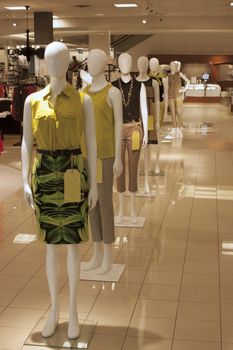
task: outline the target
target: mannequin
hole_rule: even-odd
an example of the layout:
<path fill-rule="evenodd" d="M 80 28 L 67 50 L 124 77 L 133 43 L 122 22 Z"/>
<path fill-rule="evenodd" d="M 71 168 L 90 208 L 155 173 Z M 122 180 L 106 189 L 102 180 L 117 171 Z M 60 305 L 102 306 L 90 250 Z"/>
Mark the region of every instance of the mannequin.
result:
<path fill-rule="evenodd" d="M 27 97 L 24 109 L 24 132 L 22 144 L 22 167 L 24 196 L 27 203 L 35 209 L 38 226 L 38 233 L 39 239 L 45 242 L 47 251 L 46 258 L 46 269 L 51 300 L 51 306 L 48 319 L 42 330 L 43 337 L 50 337 L 55 331 L 59 317 L 58 300 L 58 274 L 59 268 L 58 245 L 67 242 L 67 269 L 68 273 L 70 302 L 69 313 L 68 338 L 73 339 L 78 338 L 80 331 L 77 310 L 77 291 L 80 265 L 78 248 L 77 243 L 88 240 L 88 235 L 86 231 L 87 221 L 80 231 L 74 223 L 78 222 L 80 228 L 81 224 L 77 217 L 77 212 L 82 208 L 82 220 L 86 222 L 88 205 L 90 210 L 95 206 L 97 199 L 96 174 L 96 147 L 94 113 L 92 102 L 90 97 L 76 91 L 66 80 L 66 73 L 69 63 L 69 53 L 67 48 L 63 43 L 53 42 L 45 49 L 45 60 L 51 84 L 44 89 Z M 81 182 L 80 195 L 80 203 L 77 197 L 71 200 L 67 197 L 68 193 L 65 186 L 65 178 L 68 170 L 76 174 L 78 169 Z M 84 131 L 87 145 L 87 157 L 89 181 L 89 190 L 88 199 L 85 185 L 86 177 L 79 144 L 82 130 Z M 37 142 L 37 151 L 32 169 L 31 165 L 31 158 L 33 149 L 34 135 Z M 55 195 L 46 194 L 42 187 L 44 181 L 46 189 L 53 193 L 54 182 L 56 190 Z M 67 216 L 72 224 L 73 230 L 66 221 Z M 32 172 L 32 188 L 29 182 Z M 72 181 L 72 186 L 76 188 L 76 182 Z M 52 216 L 48 213 L 47 202 Z M 58 219 L 59 224 L 52 225 Z M 55 164 L 54 171 L 50 168 Z M 47 165 L 50 170 L 45 171 Z M 50 180 L 45 180 L 47 176 Z"/>
<path fill-rule="evenodd" d="M 84 91 L 92 97 L 95 111 L 97 147 L 97 158 L 101 160 L 102 170 L 103 175 L 102 182 L 97 184 L 99 198 L 96 206 L 89 214 L 93 238 L 94 252 L 92 257 L 85 267 L 85 270 L 92 270 L 98 268 L 96 272 L 100 274 L 105 274 L 111 270 L 113 265 L 112 258 L 112 244 L 115 240 L 114 225 L 113 195 L 112 191 L 113 185 L 113 174 L 117 177 L 121 174 L 122 170 L 121 153 L 122 125 L 122 104 L 120 91 L 107 82 L 104 74 L 108 59 L 106 54 L 103 50 L 95 49 L 90 51 L 87 60 L 88 70 L 93 79 L 92 84 L 87 87 Z"/>
<path fill-rule="evenodd" d="M 131 200 L 130 212 L 131 222 L 133 224 L 137 222 L 137 219 L 135 203 L 135 199 L 137 188 L 137 172 L 140 153 L 140 147 L 145 148 L 148 141 L 148 114 L 147 107 L 146 90 L 144 84 L 137 82 L 137 80 L 133 79 L 130 73 L 132 65 L 132 56 L 127 53 L 123 53 L 119 56 L 118 63 L 121 73 L 121 78 L 111 83 L 121 91 L 123 107 L 123 131 L 121 155 L 122 159 L 123 171 L 117 180 L 117 189 L 119 193 L 119 202 L 118 223 L 122 222 L 123 218 L 124 206 L 125 178 L 125 151 L 127 147 L 129 163 L 129 188 Z M 141 127 L 140 113 L 141 111 L 142 123 Z M 138 143 L 134 150 L 134 143 Z M 137 142 L 133 141 L 137 138 Z"/>
<path fill-rule="evenodd" d="M 186 85 L 185 86 L 182 96 L 182 103 L 184 100 L 186 86 L 190 84 L 190 80 L 187 78 L 185 74 L 181 72 L 181 62 L 179 61 L 175 61 L 176 63 L 177 68 L 177 72 L 179 73 L 181 79 L 184 80 Z M 180 116 L 181 118 L 180 122 L 181 126 L 183 125 L 182 114 Z M 182 131 L 182 128 L 181 129 Z"/>
<path fill-rule="evenodd" d="M 143 82 L 146 87 L 147 98 L 148 106 L 148 114 L 152 116 L 153 120 L 153 130 L 148 132 L 148 144 L 152 144 L 156 145 L 156 151 L 158 148 L 159 137 L 160 105 L 160 96 L 159 85 L 157 80 L 151 78 L 147 75 L 149 63 L 148 58 L 144 56 L 140 56 L 137 62 L 139 73 L 137 79 L 136 77 L 137 81 Z M 144 192 L 146 193 L 150 193 L 149 183 L 148 178 L 149 154 L 149 148 L 146 146 L 144 156 L 145 171 L 145 175 Z M 158 156 L 159 158 L 159 153 Z"/>
<path fill-rule="evenodd" d="M 182 103 L 181 81 L 181 80 L 179 71 L 178 73 L 177 70 L 177 64 L 174 60 L 170 64 L 171 73 L 168 76 L 168 94 L 170 111 L 172 116 L 172 136 L 176 138 L 183 138 L 181 127 L 182 120 L 181 119 L 182 109 L 181 111 Z"/>

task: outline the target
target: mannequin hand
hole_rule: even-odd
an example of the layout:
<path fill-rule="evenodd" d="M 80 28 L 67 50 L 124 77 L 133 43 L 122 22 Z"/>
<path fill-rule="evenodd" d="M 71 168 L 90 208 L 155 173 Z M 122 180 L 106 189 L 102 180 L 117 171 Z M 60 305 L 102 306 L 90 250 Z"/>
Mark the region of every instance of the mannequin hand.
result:
<path fill-rule="evenodd" d="M 121 159 L 115 159 L 113 167 L 113 170 L 115 177 L 119 177 L 121 175 L 123 168 L 122 169 L 122 164 Z"/>
<path fill-rule="evenodd" d="M 29 184 L 24 184 L 23 189 L 24 193 L 24 197 L 26 202 L 30 208 L 34 209 L 34 205 L 33 200 L 32 192 L 30 187 Z"/>
<path fill-rule="evenodd" d="M 142 149 L 143 149 L 147 146 L 148 140 L 148 136 L 146 135 L 148 134 L 144 135 L 142 145 Z"/>
<path fill-rule="evenodd" d="M 91 186 L 89 191 L 88 198 L 88 202 L 89 210 L 92 210 L 96 205 L 97 199 L 98 201 L 98 195 L 96 182 L 95 184 Z"/>

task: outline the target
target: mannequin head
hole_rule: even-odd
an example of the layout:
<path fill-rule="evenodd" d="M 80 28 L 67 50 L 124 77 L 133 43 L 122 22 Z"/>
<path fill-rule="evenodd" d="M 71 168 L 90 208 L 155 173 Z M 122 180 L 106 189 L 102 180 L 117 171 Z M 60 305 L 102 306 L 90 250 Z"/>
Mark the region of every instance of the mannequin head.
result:
<path fill-rule="evenodd" d="M 140 57 L 139 57 L 137 61 L 137 65 L 139 72 L 139 73 L 143 74 L 147 74 L 149 63 L 148 58 L 146 56 L 142 56 Z"/>
<path fill-rule="evenodd" d="M 51 77 L 59 79 L 63 78 L 66 74 L 68 67 L 70 59 L 70 57 L 68 49 L 63 43 L 59 42 L 52 42 L 46 47 L 45 54 L 45 64 L 46 62 L 47 71 L 50 76 Z"/>
<path fill-rule="evenodd" d="M 118 61 L 118 65 L 122 75 L 127 75 L 131 72 L 132 64 L 132 56 L 128 53 L 123 53 L 119 56 Z"/>
<path fill-rule="evenodd" d="M 104 74 L 105 68 L 106 68 L 107 60 L 108 59 L 106 54 L 103 50 L 99 49 L 94 49 L 90 51 L 90 52 L 87 59 L 88 71 L 92 77 L 95 77 Z"/>
<path fill-rule="evenodd" d="M 159 60 L 156 58 L 154 57 L 150 59 L 149 63 L 150 71 L 155 72 L 159 70 Z"/>
<path fill-rule="evenodd" d="M 180 72 L 181 68 L 181 62 L 179 61 L 175 61 L 177 68 L 177 72 Z"/>
<path fill-rule="evenodd" d="M 173 74 L 177 72 L 177 65 L 175 61 L 171 61 L 170 64 L 171 74 Z"/>

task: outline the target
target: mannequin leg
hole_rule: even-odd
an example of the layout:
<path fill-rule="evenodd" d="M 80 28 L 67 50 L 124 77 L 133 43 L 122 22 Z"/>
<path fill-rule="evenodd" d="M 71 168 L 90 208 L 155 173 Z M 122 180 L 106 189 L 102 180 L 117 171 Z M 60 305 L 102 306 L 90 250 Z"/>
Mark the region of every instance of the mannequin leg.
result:
<path fill-rule="evenodd" d="M 183 122 L 182 119 L 182 102 L 181 98 L 178 98 L 176 101 L 176 112 L 177 118 L 178 122 L 177 120 L 178 130 L 178 136 L 179 138 L 183 138 L 182 127 Z"/>
<path fill-rule="evenodd" d="M 107 273 L 112 270 L 113 265 L 112 248 L 112 243 L 103 243 L 103 259 L 100 267 L 97 271 L 97 273 L 103 275 Z"/>
<path fill-rule="evenodd" d="M 117 220 L 119 223 L 122 222 L 124 214 L 124 210 L 125 196 L 124 192 L 120 193 L 118 193 L 119 199 L 119 207 L 117 216 Z"/>
<path fill-rule="evenodd" d="M 100 267 L 102 260 L 103 255 L 102 246 L 102 242 L 93 242 L 93 253 L 92 257 L 88 263 L 85 266 L 84 270 L 88 271 L 93 270 L 99 267 Z"/>
<path fill-rule="evenodd" d="M 144 179 L 145 177 L 144 184 L 144 191 L 146 194 L 150 193 L 149 181 L 148 180 L 149 163 L 149 146 L 147 146 L 144 151 L 144 170 L 145 174 Z"/>
<path fill-rule="evenodd" d="M 158 174 L 160 173 L 159 156 L 160 158 L 160 146 L 159 142 L 156 146 L 155 144 L 155 157 L 156 155 L 155 162 L 155 173 Z"/>
<path fill-rule="evenodd" d="M 169 99 L 169 106 L 172 117 L 172 135 L 176 137 L 177 131 L 177 126 L 176 113 L 175 100 L 173 99 Z"/>
<path fill-rule="evenodd" d="M 46 268 L 48 284 L 50 293 L 51 301 L 51 306 L 49 316 L 47 321 L 45 325 L 42 330 L 42 337 L 50 337 L 55 331 L 57 324 L 59 315 L 58 302 L 58 287 L 59 273 L 59 269 L 58 246 L 51 244 L 47 244 L 46 249 L 47 247 L 46 258 Z"/>
<path fill-rule="evenodd" d="M 77 305 L 77 294 L 78 282 L 80 274 L 80 258 L 78 248 L 76 244 L 72 244 L 67 247 L 67 268 L 69 284 L 69 317 L 68 336 L 70 339 L 74 339 L 78 337 L 80 333 L 80 329 L 78 320 Z"/>
<path fill-rule="evenodd" d="M 136 200 L 136 193 L 131 193 L 131 197 L 130 210 L 131 222 L 132 224 L 137 223 L 136 205 L 135 198 Z"/>

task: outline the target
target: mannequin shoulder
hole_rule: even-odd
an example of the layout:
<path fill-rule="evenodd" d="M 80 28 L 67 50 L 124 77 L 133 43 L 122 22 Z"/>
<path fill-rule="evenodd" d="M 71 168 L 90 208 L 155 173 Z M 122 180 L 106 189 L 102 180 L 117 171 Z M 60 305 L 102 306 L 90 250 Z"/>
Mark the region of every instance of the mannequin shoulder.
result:
<path fill-rule="evenodd" d="M 108 93 L 108 96 L 110 99 L 111 100 L 118 98 L 121 98 L 121 94 L 119 89 L 114 86 L 111 86 Z"/>

